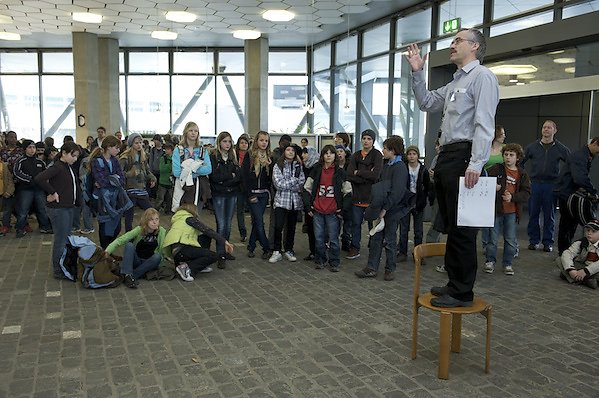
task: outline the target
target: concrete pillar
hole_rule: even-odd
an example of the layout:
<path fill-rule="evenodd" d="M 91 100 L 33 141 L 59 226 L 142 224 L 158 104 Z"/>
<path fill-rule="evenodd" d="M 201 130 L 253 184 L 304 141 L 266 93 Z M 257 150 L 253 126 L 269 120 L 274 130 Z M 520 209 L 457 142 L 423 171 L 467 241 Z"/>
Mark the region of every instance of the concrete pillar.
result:
<path fill-rule="evenodd" d="M 96 136 L 96 128 L 103 125 L 109 134 L 114 133 L 119 127 L 120 118 L 119 107 L 119 78 L 118 41 L 114 39 L 98 39 L 97 35 L 83 32 L 74 32 L 72 36 L 73 42 L 73 58 L 75 93 L 75 114 L 77 118 L 76 136 L 74 140 L 81 145 L 85 145 L 85 140 L 88 135 Z M 83 115 L 85 119 L 85 126 L 79 126 L 79 115 Z"/>
<path fill-rule="evenodd" d="M 245 99 L 245 131 L 253 137 L 258 130 L 268 131 L 268 39 L 263 37 L 253 40 L 246 40 L 244 48 L 245 54 L 245 84 L 246 88 Z"/>

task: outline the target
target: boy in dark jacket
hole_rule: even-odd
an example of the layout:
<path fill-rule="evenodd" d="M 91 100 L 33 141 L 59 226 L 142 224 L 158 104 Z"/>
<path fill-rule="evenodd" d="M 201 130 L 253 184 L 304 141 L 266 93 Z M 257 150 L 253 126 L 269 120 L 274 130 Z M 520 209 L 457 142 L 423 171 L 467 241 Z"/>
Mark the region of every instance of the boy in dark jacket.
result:
<path fill-rule="evenodd" d="M 486 261 L 484 269 L 485 273 L 493 273 L 495 269 L 498 237 L 502 233 L 504 238 L 503 269 L 505 275 L 514 275 L 512 264 L 517 247 L 516 227 L 520 217 L 521 204 L 529 200 L 530 192 L 530 180 L 526 171 L 516 163 L 523 157 L 523 149 L 519 144 L 509 143 L 502 148 L 504 163 L 496 164 L 487 170 L 489 176 L 497 176 L 496 216 L 494 227 L 491 231 L 490 239 L 486 247 Z"/>
<path fill-rule="evenodd" d="M 431 203 L 433 201 L 429 170 L 419 161 L 420 154 L 417 146 L 409 146 L 406 151 L 406 161 L 409 178 L 409 190 L 416 195 L 416 207 L 413 209 L 400 220 L 400 236 L 398 246 L 398 261 L 407 261 L 408 233 L 410 229 L 410 218 L 413 218 L 414 232 L 414 248 L 423 242 L 423 224 L 424 210 L 427 203 L 427 198 Z"/>
<path fill-rule="evenodd" d="M 172 214 L 171 207 L 173 191 L 172 176 L 172 156 L 174 148 L 173 143 L 166 143 L 164 146 L 164 153 L 159 160 L 159 179 L 155 207 L 158 211 L 164 202 L 164 210 L 165 214 Z"/>

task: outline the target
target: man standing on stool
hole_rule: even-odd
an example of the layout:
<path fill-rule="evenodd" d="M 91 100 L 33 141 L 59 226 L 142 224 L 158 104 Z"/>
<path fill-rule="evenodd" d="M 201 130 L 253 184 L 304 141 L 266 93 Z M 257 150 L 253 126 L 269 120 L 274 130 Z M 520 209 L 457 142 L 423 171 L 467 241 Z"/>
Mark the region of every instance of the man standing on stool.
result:
<path fill-rule="evenodd" d="M 477 267 L 476 236 L 477 228 L 457 226 L 457 200 L 459 189 L 459 178 L 464 175 L 466 188 L 473 188 L 478 181 L 483 167 L 490 155 L 491 143 L 494 137 L 496 108 L 499 101 L 499 92 L 497 79 L 489 69 L 481 65 L 486 49 L 486 42 L 482 33 L 475 29 L 462 29 L 456 35 L 450 46 L 450 59 L 458 68 L 451 82 L 444 86 L 432 91 L 427 91 L 423 69 L 427 56 L 421 57 L 419 47 L 415 44 L 410 45 L 406 57 L 412 69 L 413 91 L 422 111 L 432 112 L 443 111 L 442 132 L 440 139 L 441 149 L 435 170 L 435 186 L 440 212 L 448 235 L 446 244 L 445 265 L 449 280 L 445 287 L 432 287 L 431 291 L 436 297 L 431 300 L 432 305 L 439 307 L 471 306 L 473 302 L 473 288 L 476 277 Z"/>

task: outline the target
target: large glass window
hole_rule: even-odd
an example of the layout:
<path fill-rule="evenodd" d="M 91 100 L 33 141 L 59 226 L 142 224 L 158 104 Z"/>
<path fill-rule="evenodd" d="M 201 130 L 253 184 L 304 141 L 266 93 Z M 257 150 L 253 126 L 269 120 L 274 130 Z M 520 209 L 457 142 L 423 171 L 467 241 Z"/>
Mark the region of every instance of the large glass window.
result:
<path fill-rule="evenodd" d="M 349 65 L 348 67 L 342 68 L 336 71 L 335 76 L 334 101 L 334 131 L 343 131 L 351 133 L 356 132 L 356 108 L 357 104 L 356 97 L 357 75 L 357 69 L 355 65 Z"/>
<path fill-rule="evenodd" d="M 469 28 L 482 24 L 483 20 L 484 6 L 484 0 L 472 0 L 468 1 L 454 0 L 450 0 L 440 4 L 439 9 L 439 20 L 438 18 L 439 27 L 438 34 L 443 36 L 443 22 L 456 18 L 461 18 L 461 26 Z"/>
<path fill-rule="evenodd" d="M 357 35 L 353 35 L 345 38 L 337 42 L 335 47 L 336 53 L 335 61 L 335 65 L 342 65 L 346 63 L 357 59 Z"/>
<path fill-rule="evenodd" d="M 244 73 L 245 69 L 245 57 L 243 52 L 218 52 L 218 57 L 219 73 Z"/>
<path fill-rule="evenodd" d="M 318 71 L 329 68 L 331 65 L 331 49 L 330 44 L 328 44 L 314 49 L 313 54 L 313 67 L 314 71 Z"/>
<path fill-rule="evenodd" d="M 173 133 L 181 135 L 185 124 L 189 121 L 193 121 L 197 123 L 200 129 L 200 136 L 215 136 L 215 81 L 213 75 L 203 75 L 199 76 L 172 76 L 172 107 Z"/>
<path fill-rule="evenodd" d="M 313 131 L 311 132 L 318 134 L 328 134 L 330 130 L 330 120 L 329 122 L 330 114 L 330 71 L 324 71 L 313 76 L 313 84 L 314 96 L 313 100 L 314 104 Z"/>
<path fill-rule="evenodd" d="M 396 25 L 396 43 L 397 47 L 402 47 L 412 43 L 427 40 L 431 37 L 431 8 L 429 8 L 424 10 L 411 14 L 403 18 L 398 19 Z"/>
<path fill-rule="evenodd" d="M 382 147 L 382 143 L 387 137 L 387 118 L 389 99 L 389 57 L 385 56 L 363 63 L 361 81 L 361 97 L 359 101 L 359 106 L 361 107 L 359 132 L 368 128 L 377 132 L 377 141 L 379 141 L 379 147 Z"/>
<path fill-rule="evenodd" d="M 213 72 L 214 61 L 213 52 L 173 52 L 173 73 L 193 73 L 200 74 Z"/>
<path fill-rule="evenodd" d="M 306 53 L 302 51 L 303 52 L 269 52 L 269 73 L 306 73 L 307 68 L 306 61 Z"/>
<path fill-rule="evenodd" d="M 2 53 L 0 56 L 0 73 L 38 73 L 38 66 L 37 53 Z"/>
<path fill-rule="evenodd" d="M 56 146 L 60 146 L 65 135 L 70 135 L 75 137 L 76 119 L 73 111 L 74 107 L 74 81 L 72 76 L 42 76 L 42 96 L 44 137 L 50 136 L 54 138 Z"/>
<path fill-rule="evenodd" d="M 374 28 L 365 32 L 363 38 L 363 55 L 364 57 L 375 54 L 389 51 L 390 47 L 390 23 L 385 24 Z"/>
<path fill-rule="evenodd" d="M 308 80 L 308 76 L 278 76 L 274 75 L 269 77 L 269 94 L 268 127 L 270 132 L 285 134 L 292 134 L 297 131 L 301 133 L 307 133 L 306 114 L 304 107 L 306 103 L 306 95 Z"/>
<path fill-rule="evenodd" d="M 217 76 L 217 93 L 216 102 L 218 105 L 216 108 L 216 120 L 217 124 L 216 129 L 217 132 L 228 131 L 235 140 L 244 132 L 245 118 L 244 114 L 245 104 L 245 76 Z"/>
<path fill-rule="evenodd" d="M 168 53 L 164 52 L 129 52 L 129 73 L 168 73 Z"/>
<path fill-rule="evenodd" d="M 592 0 L 594 1 L 589 1 L 571 6 L 566 5 L 564 7 L 562 16 L 564 19 L 596 11 L 599 11 L 599 0 Z"/>
<path fill-rule="evenodd" d="M 129 133 L 136 132 L 142 134 L 165 134 L 170 130 L 169 89 L 169 76 L 144 75 L 142 76 L 128 76 L 128 129 Z"/>
<path fill-rule="evenodd" d="M 54 53 L 42 53 L 42 60 L 43 72 L 56 73 L 73 73 L 73 58 L 72 53 L 65 53 L 58 52 Z"/>
<path fill-rule="evenodd" d="M 1 116 L 2 130 L 14 130 L 17 134 L 19 139 L 24 138 L 31 139 L 35 141 L 39 141 L 41 136 L 40 104 L 39 87 L 39 80 L 38 76 L 6 76 L 0 76 L 0 82 L 4 95 L 4 99 L 5 103 L 0 108 Z"/>
<path fill-rule="evenodd" d="M 530 0 L 524 1 L 502 0 L 493 0 L 493 18 L 494 20 L 498 19 L 512 15 L 521 13 L 537 8 L 553 4 L 555 2 L 552 0 Z"/>
<path fill-rule="evenodd" d="M 553 12 L 551 11 L 550 11 L 530 16 L 491 26 L 490 35 L 492 37 L 512 32 L 521 30 L 540 25 L 552 22 L 553 18 Z"/>

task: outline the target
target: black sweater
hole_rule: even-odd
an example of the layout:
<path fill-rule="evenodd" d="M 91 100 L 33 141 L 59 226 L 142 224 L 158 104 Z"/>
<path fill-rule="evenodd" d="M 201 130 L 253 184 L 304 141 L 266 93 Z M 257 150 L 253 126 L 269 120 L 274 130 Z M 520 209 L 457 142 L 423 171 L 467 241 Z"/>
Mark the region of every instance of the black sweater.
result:
<path fill-rule="evenodd" d="M 46 207 L 57 208 L 69 208 L 81 206 L 81 191 L 80 182 L 76 172 L 69 165 L 62 161 L 56 161 L 50 168 L 38 174 L 35 178 L 35 182 L 48 194 L 58 193 L 59 197 L 59 202 L 52 202 L 46 203 Z"/>

